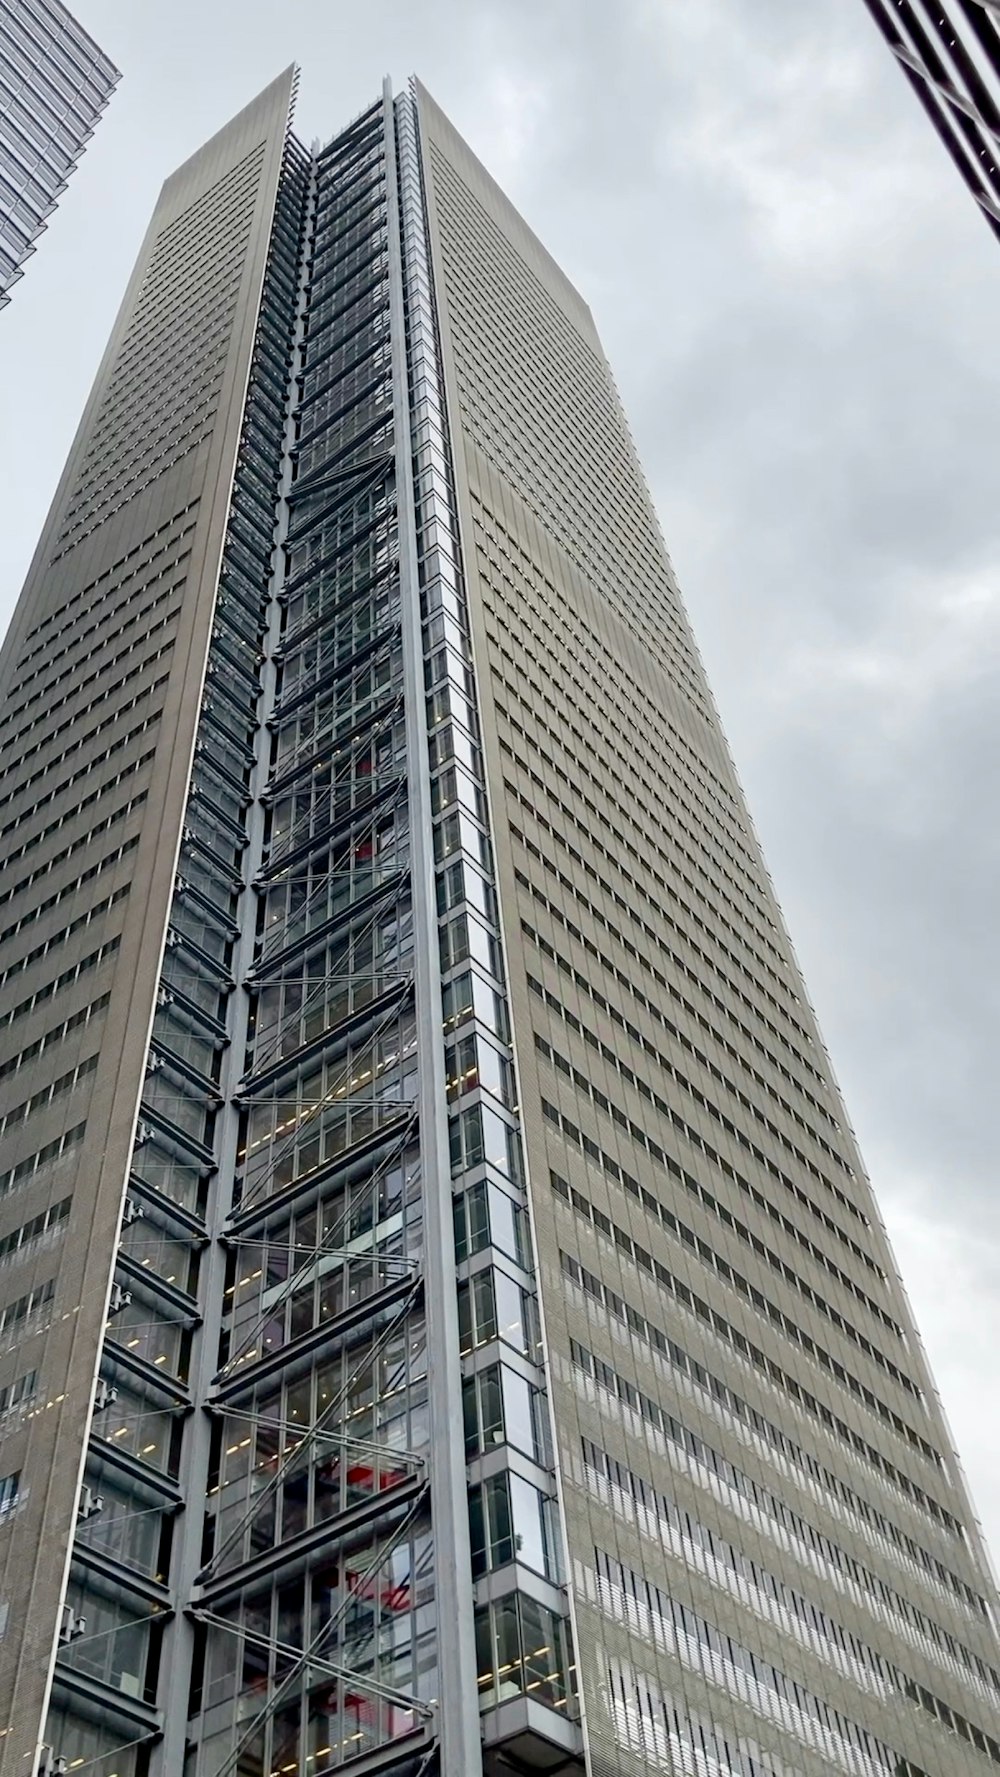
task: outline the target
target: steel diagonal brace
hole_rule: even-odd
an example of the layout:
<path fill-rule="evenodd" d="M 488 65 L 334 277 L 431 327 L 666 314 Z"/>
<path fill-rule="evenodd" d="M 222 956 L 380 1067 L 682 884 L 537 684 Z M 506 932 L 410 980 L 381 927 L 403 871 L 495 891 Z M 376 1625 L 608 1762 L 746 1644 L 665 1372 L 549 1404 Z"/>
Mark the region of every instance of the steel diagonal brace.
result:
<path fill-rule="evenodd" d="M 283 1221 L 288 1211 L 300 1206 L 305 1198 L 315 1202 L 315 1192 L 322 1186 L 335 1182 L 358 1161 L 363 1161 L 376 1153 L 384 1153 L 386 1164 L 399 1157 L 405 1150 L 417 1128 L 418 1120 L 415 1112 L 405 1119 L 397 1118 L 379 1126 L 329 1157 L 322 1165 L 295 1179 L 275 1193 L 260 1196 L 255 1192 L 246 1194 L 235 1207 L 230 1217 L 236 1228 L 222 1237 L 231 1244 L 239 1240 L 252 1238 L 249 1234 L 239 1232 L 240 1228 L 269 1226 L 275 1217 Z"/>
<path fill-rule="evenodd" d="M 318 1435 L 325 1443 L 363 1455 L 383 1457 L 390 1453 L 394 1462 L 412 1464 L 415 1468 L 423 1469 L 426 1460 L 422 1453 L 370 1440 L 352 1438 L 342 1433 L 322 1431 Z M 285 1434 L 298 1434 L 304 1429 L 296 1422 L 269 1418 L 262 1413 L 233 1406 L 213 1405 L 209 1410 L 212 1415 L 222 1418 L 236 1418 Z"/>
<path fill-rule="evenodd" d="M 402 971 L 341 971 L 326 971 L 315 976 L 315 985 L 297 1008 L 293 1008 L 276 1028 L 273 1040 L 255 1054 L 253 1069 L 244 1075 L 235 1099 L 240 1105 L 258 1102 L 257 1082 L 278 1075 L 280 1069 L 292 1066 L 305 1051 L 308 1060 L 320 1055 L 324 1048 L 331 1046 L 334 1034 L 343 1031 L 346 1025 L 351 1033 L 382 1004 L 398 1009 L 412 993 L 413 975 Z M 369 998 L 325 1026 L 319 1036 L 293 1038 L 292 1045 L 282 1052 L 280 1046 L 288 1031 L 306 1015 L 321 1008 L 327 990 L 333 983 L 366 981 L 378 985 Z M 256 977 L 254 987 L 281 986 L 297 981 L 295 974 L 291 972 L 270 977 Z"/>
<path fill-rule="evenodd" d="M 298 1139 L 304 1127 L 326 1109 L 340 1101 L 345 1104 L 350 1102 L 350 1095 L 341 1097 L 345 1081 L 353 1063 L 347 1060 L 325 1094 L 307 1106 L 289 1134 L 277 1147 L 272 1156 L 272 1167 L 277 1165 Z M 374 1045 L 399 1017 L 399 1009 L 395 1001 L 382 1020 L 369 1035 L 368 1041 Z M 244 1164 L 250 1155 L 249 1142 L 243 1154 Z M 271 1103 L 283 1103 L 285 1099 L 272 1099 Z M 252 1102 L 263 1102 L 258 1099 Z"/>
<path fill-rule="evenodd" d="M 375 721 L 358 726 L 339 740 L 335 725 L 319 735 L 312 734 L 300 741 L 276 766 L 262 792 L 261 798 L 267 806 L 296 786 L 308 765 L 338 762 L 344 768 L 355 763 L 356 755 L 372 746 L 384 733 L 390 733 L 403 707 L 403 697 L 397 693 L 391 697 Z M 297 688 L 285 711 L 278 707 L 271 719 L 278 732 L 323 686 L 324 674 L 319 670 L 314 685 L 307 681 Z M 361 664 L 370 669 L 392 656 L 395 638 L 392 630 L 386 627 L 369 647 Z M 349 683 L 353 675 L 347 670 L 349 662 L 363 650 L 359 649 L 333 670 L 335 678 L 343 674 Z M 400 759 L 390 773 L 393 778 L 406 773 Z M 337 787 L 331 783 L 330 794 Z"/>
<path fill-rule="evenodd" d="M 265 1191 L 264 1187 L 272 1175 L 269 1170 L 253 1189 L 245 1192 L 239 1202 L 238 1209 L 241 1216 L 251 1209 L 259 1209 L 268 1203 L 277 1193 Z M 348 1143 L 329 1158 L 338 1160 L 350 1151 L 355 1144 L 376 1135 L 384 1135 L 384 1131 L 392 1127 L 400 1121 L 401 1112 L 396 1111 L 394 1115 L 388 1117 L 363 1135 Z M 416 1124 L 416 1114 L 415 1109 L 393 1142 L 393 1150 L 398 1153 L 401 1145 L 410 1137 Z M 392 1102 L 403 1107 L 412 1107 L 416 1101 L 407 1098 L 394 1101 L 381 1101 L 384 1107 Z M 294 1140 L 308 1119 L 303 1118 L 296 1126 L 288 1140 Z M 313 1113 L 328 1106 L 325 1098 L 311 1108 Z M 283 1147 L 274 1158 L 274 1166 L 278 1164 L 284 1153 Z M 282 1101 L 256 1099 L 254 1103 L 269 1102 L 274 1103 Z M 354 1100 L 347 1099 L 345 1103 L 358 1102 L 359 1095 L 355 1095 Z M 244 1150 L 242 1158 L 246 1159 L 248 1150 Z"/>
<path fill-rule="evenodd" d="M 349 1594 L 329 1619 L 317 1632 L 306 1649 L 294 1651 L 295 1661 L 217 1773 L 215 1777 L 231 1777 L 237 1769 L 243 1752 L 274 1714 L 297 1684 L 304 1669 L 319 1659 L 321 1649 L 331 1635 L 336 1632 L 354 1599 Z M 415 1504 L 358 1580 L 363 1583 L 374 1578 L 389 1555 L 412 1526 L 418 1515 L 419 1506 Z M 345 1669 L 352 1682 L 377 1694 L 377 1682 L 352 1669 Z M 225 1622 L 221 1625 L 236 1634 L 243 1633 L 242 1629 Z M 427 1719 L 431 1712 L 425 1703 L 417 1705 Z M 277 1646 L 274 1642 L 262 1638 L 268 1647 Z"/>
<path fill-rule="evenodd" d="M 262 797 L 267 803 L 285 791 L 286 779 L 290 788 L 300 766 L 327 753 L 332 756 L 343 755 L 353 760 L 354 754 L 392 726 L 402 704 L 402 697 L 396 694 L 377 720 L 352 736 L 345 737 L 343 744 L 338 749 L 335 726 L 320 736 L 312 734 L 302 740 L 280 763 L 280 770 L 276 768 L 265 786 Z M 374 651 L 366 656 L 364 664 L 369 670 L 391 656 L 395 645 L 394 638 L 390 635 L 378 642 Z M 285 724 L 280 708 L 271 719 L 278 730 Z M 287 720 L 294 716 L 294 705 L 288 704 Z M 341 696 L 336 707 L 346 706 L 347 697 Z M 347 674 L 349 683 L 352 675 Z"/>
<path fill-rule="evenodd" d="M 278 1026 L 269 1044 L 261 1048 L 255 1045 L 254 1070 L 258 1071 L 275 1049 L 285 1028 L 295 1016 L 301 1017 L 310 1007 L 315 997 L 331 979 L 356 980 L 364 979 L 373 980 L 384 979 L 387 973 L 394 973 L 403 979 L 405 971 L 367 970 L 346 969 L 327 973 L 317 979 L 316 985 L 306 998 L 298 1014 L 290 1013 Z M 375 905 L 366 919 L 351 927 L 353 947 L 373 933 L 384 915 L 384 905 Z M 310 904 L 320 892 L 328 893 L 328 885 L 324 879 L 306 902 L 303 911 L 308 911 Z M 256 973 L 252 984 L 256 987 L 283 982 L 285 975 L 280 975 L 271 983 Z"/>
<path fill-rule="evenodd" d="M 254 888 L 274 886 L 288 876 L 292 863 L 309 857 L 339 840 L 350 840 L 355 847 L 364 839 L 372 836 L 386 813 L 404 800 L 406 786 L 405 777 L 401 776 L 393 798 L 384 793 L 373 798 L 365 805 L 345 811 L 324 823 L 320 829 L 296 846 L 287 842 L 291 836 L 285 836 L 286 842 L 280 848 L 272 851 L 254 879 Z"/>
<path fill-rule="evenodd" d="M 343 1665 L 326 1660 L 317 1655 L 310 1656 L 294 1646 L 235 1623 L 213 1611 L 196 1608 L 189 1614 L 205 1624 L 222 1629 L 255 1645 L 302 1663 L 307 1658 L 310 1666 L 321 1676 L 361 1683 L 364 1689 L 385 1702 L 411 1710 L 429 1720 L 434 1711 L 426 1702 L 384 1684 L 376 1678 L 361 1680 L 357 1671 Z"/>
<path fill-rule="evenodd" d="M 148 1746 L 152 1741 L 161 1738 L 160 1731 L 148 1733 L 98 1754 L 94 1757 L 83 1762 L 74 1761 L 72 1768 L 75 1773 L 92 1770 L 98 1765 L 103 1765 L 106 1760 L 144 1745 Z"/>
<path fill-rule="evenodd" d="M 252 987 L 266 983 L 265 970 L 289 950 L 295 953 L 311 941 L 313 934 L 304 921 L 329 893 L 329 882 L 351 876 L 352 871 L 333 871 L 320 874 L 315 886 L 291 922 L 287 922 L 271 940 L 271 934 L 266 934 L 260 959 L 246 974 L 245 983 Z M 317 942 L 351 925 L 357 914 L 351 911 L 360 904 L 363 908 L 367 897 L 373 923 L 391 906 L 398 906 L 406 881 L 405 874 L 398 865 L 390 868 L 382 879 L 362 896 L 320 919 L 314 929 Z M 313 879 L 306 870 L 301 876 L 290 874 L 277 878 L 275 883 L 304 883 Z M 297 929 L 289 937 L 289 924 Z"/>
<path fill-rule="evenodd" d="M 381 1264 L 399 1267 L 396 1277 L 388 1281 L 400 1281 L 408 1272 L 416 1275 L 419 1261 L 401 1256 L 328 1246 L 324 1242 L 311 1249 L 299 1249 L 308 1253 L 308 1258 L 291 1274 L 267 1308 L 262 1311 L 218 1374 L 221 1383 L 230 1381 L 235 1369 L 257 1340 L 266 1323 L 280 1307 L 284 1306 L 298 1290 L 315 1279 L 315 1267 L 327 1257 L 371 1265 Z M 231 1243 L 237 1250 L 242 1246 L 261 1246 L 261 1239 L 247 1239 Z M 343 1219 L 331 1233 L 339 1233 L 345 1215 Z"/>
<path fill-rule="evenodd" d="M 330 1418 L 342 1405 L 359 1373 L 379 1352 L 416 1304 L 420 1294 L 420 1283 L 415 1283 L 414 1287 L 388 1322 L 380 1335 L 348 1376 L 341 1389 L 305 1433 L 301 1442 L 283 1458 L 271 1480 L 223 1542 L 215 1551 L 199 1577 L 204 1581 L 213 1576 L 222 1557 L 257 1515 L 261 1508 L 281 1484 L 292 1461 L 310 1448 L 324 1431 Z"/>
<path fill-rule="evenodd" d="M 374 1187 L 395 1164 L 399 1149 L 409 1138 L 416 1120 L 412 1118 L 402 1133 L 398 1143 L 394 1144 L 391 1152 L 371 1174 L 365 1185 Z M 262 1244 L 263 1236 L 247 1236 L 224 1234 L 220 1237 L 224 1246 L 235 1248 L 245 1245 L 251 1246 Z M 322 1250 L 322 1243 L 312 1248 L 291 1248 L 292 1251 L 309 1252 L 312 1258 L 319 1256 Z M 346 1206 L 342 1216 L 330 1231 L 333 1235 L 340 1231 L 349 1212 L 350 1206 Z M 235 1360 L 231 1358 L 223 1368 L 223 1376 Z M 263 1317 L 258 1321 L 254 1331 L 259 1330 Z M 284 1298 L 276 1298 L 276 1302 Z"/>

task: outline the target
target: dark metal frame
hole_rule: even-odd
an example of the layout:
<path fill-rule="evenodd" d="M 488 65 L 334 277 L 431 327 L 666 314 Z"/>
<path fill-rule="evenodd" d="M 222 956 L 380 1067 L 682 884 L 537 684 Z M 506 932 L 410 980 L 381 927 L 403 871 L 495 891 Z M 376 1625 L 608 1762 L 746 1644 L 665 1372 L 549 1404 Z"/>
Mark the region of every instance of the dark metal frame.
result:
<path fill-rule="evenodd" d="M 1000 7 L 995 0 L 864 0 L 868 8 L 996 236 L 1000 239 Z"/>

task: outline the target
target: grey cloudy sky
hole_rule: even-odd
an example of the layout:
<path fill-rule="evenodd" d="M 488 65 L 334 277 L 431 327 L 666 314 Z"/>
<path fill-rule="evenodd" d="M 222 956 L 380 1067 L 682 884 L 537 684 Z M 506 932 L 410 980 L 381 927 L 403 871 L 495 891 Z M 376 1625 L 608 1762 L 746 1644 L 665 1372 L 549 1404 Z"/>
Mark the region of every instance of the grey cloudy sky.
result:
<path fill-rule="evenodd" d="M 13 604 L 161 180 L 292 58 L 302 62 L 299 134 L 326 137 L 374 96 L 383 74 L 419 73 L 592 304 L 626 404 L 735 754 L 991 1542 L 1000 1553 L 1000 1198 L 998 1194 L 997 695 L 1000 672 L 1000 503 L 997 499 L 1000 251 L 858 0 L 375 0 L 350 8 L 319 0 L 76 0 L 76 14 L 123 70 L 124 81 L 0 327 L 0 628 Z"/>

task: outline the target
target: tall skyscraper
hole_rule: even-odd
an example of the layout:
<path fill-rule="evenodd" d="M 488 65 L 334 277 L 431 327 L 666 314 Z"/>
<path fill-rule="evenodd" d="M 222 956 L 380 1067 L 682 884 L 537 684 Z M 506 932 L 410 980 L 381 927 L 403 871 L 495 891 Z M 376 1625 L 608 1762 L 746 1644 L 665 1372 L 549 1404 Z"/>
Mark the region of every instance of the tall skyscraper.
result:
<path fill-rule="evenodd" d="M 0 309 L 10 300 L 10 286 L 23 275 L 23 266 L 64 189 L 120 77 L 118 71 L 59 0 L 0 0 Z"/>
<path fill-rule="evenodd" d="M 937 1397 L 753 832 L 590 311 L 421 86 L 381 98 L 313 156 L 289 134 L 290 70 L 166 182 L 0 659 L 0 1141 L 0 1771 L 151 1777 L 415 1776 L 587 1771 L 591 1777 L 970 1777 L 1000 1763 L 997 1595 Z"/>
<path fill-rule="evenodd" d="M 1000 5 L 997 0 L 864 0 L 996 235 L 1000 236 Z"/>

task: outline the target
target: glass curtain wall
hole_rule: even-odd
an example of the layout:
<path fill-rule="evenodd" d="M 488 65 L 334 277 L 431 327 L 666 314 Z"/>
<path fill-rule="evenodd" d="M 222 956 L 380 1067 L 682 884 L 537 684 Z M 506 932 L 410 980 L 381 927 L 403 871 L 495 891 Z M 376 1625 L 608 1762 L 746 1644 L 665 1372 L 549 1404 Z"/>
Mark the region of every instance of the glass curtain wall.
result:
<path fill-rule="evenodd" d="M 414 998 L 389 302 L 386 146 L 382 104 L 362 116 L 316 159 L 311 196 L 304 324 L 299 346 L 268 765 L 246 1048 L 219 1371 L 212 1401 L 217 1417 L 200 1594 L 205 1659 L 191 1704 L 199 1711 L 200 1773 L 327 1772 L 364 1753 L 391 1770 L 430 1741 L 430 1699 L 437 1691 L 434 1565 L 427 1487 L 427 1349 L 421 1300 L 422 1198 L 416 1107 L 417 1026 Z"/>

